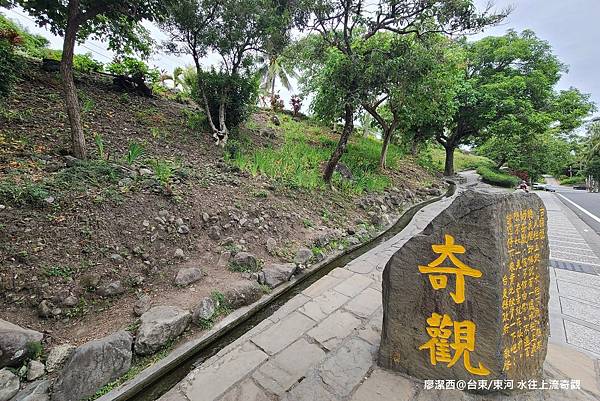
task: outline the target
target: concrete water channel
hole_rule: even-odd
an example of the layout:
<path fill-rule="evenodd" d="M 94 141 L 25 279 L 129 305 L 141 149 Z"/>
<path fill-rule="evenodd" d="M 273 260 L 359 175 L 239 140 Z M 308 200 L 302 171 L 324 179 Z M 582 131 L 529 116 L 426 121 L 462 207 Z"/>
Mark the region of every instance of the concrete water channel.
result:
<path fill-rule="evenodd" d="M 191 371 L 235 341 L 275 313 L 283 305 L 335 269 L 340 268 L 358 259 L 363 255 L 391 239 L 407 227 L 415 215 L 426 206 L 455 195 L 457 184 L 449 180 L 450 187 L 445 195 L 416 204 L 404 212 L 395 224 L 378 236 L 366 243 L 349 249 L 343 254 L 334 256 L 320 263 L 303 275 L 289 282 L 255 304 L 234 312 L 218 324 L 208 333 L 199 339 L 193 340 L 179 347 L 164 359 L 140 373 L 137 377 L 115 389 L 98 399 L 98 401 L 155 401 L 187 376 Z"/>

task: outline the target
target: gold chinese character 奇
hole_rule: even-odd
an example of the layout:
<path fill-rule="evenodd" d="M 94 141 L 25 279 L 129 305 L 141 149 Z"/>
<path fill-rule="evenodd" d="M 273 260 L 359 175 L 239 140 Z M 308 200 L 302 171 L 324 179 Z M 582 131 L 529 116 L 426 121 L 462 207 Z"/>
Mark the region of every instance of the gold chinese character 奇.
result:
<path fill-rule="evenodd" d="M 473 367 L 471 363 L 470 353 L 475 351 L 475 336 L 476 326 L 474 322 L 468 321 L 457 322 L 452 320 L 448 314 L 441 315 L 434 312 L 431 317 L 427 319 L 428 326 L 426 330 L 431 339 L 427 342 L 419 347 L 419 350 L 429 349 L 431 364 L 435 366 L 439 363 L 446 363 L 448 368 L 454 366 L 462 357 L 465 369 L 472 374 L 482 376 L 487 376 L 491 372 L 480 362 L 477 367 Z M 452 336 L 453 342 L 450 341 Z"/>
<path fill-rule="evenodd" d="M 481 271 L 471 268 L 457 258 L 456 254 L 465 254 L 467 250 L 463 246 L 455 244 L 454 236 L 445 234 L 445 244 L 437 245 L 432 245 L 432 249 L 435 253 L 440 255 L 437 259 L 433 261 L 426 266 L 419 266 L 420 273 L 428 274 L 430 282 L 434 290 L 437 290 L 446 288 L 448 279 L 448 274 L 454 274 L 456 277 L 456 287 L 455 292 L 449 293 L 457 305 L 465 302 L 465 276 L 480 278 L 482 275 Z M 441 266 L 447 259 L 451 261 L 454 267 Z"/>

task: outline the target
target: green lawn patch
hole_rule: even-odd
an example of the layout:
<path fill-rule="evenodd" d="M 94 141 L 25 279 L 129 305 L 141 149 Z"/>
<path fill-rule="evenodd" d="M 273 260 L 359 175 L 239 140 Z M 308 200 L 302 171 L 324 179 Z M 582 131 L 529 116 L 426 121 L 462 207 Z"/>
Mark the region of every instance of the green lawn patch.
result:
<path fill-rule="evenodd" d="M 502 187 L 511 188 L 515 188 L 519 184 L 520 180 L 518 177 L 511 175 L 505 173 L 487 166 L 481 166 L 477 169 L 477 173 L 481 176 L 483 181 L 489 184 Z"/>

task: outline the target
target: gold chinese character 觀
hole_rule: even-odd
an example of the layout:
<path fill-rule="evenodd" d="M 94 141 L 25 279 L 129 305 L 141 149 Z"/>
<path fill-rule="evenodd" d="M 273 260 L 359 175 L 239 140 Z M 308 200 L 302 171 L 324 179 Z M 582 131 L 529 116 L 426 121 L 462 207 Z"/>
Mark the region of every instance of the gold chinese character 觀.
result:
<path fill-rule="evenodd" d="M 467 371 L 472 374 L 482 376 L 490 375 L 490 371 L 480 362 L 477 367 L 472 366 L 471 361 L 471 354 L 475 349 L 475 336 L 476 326 L 474 322 L 468 320 L 459 322 L 452 320 L 448 314 L 441 315 L 434 312 L 431 317 L 427 319 L 427 334 L 431 337 L 429 341 L 420 346 L 419 350 L 428 349 L 430 354 L 430 363 L 435 366 L 438 363 L 446 363 L 448 368 L 454 366 L 462 357 L 464 366 Z"/>
<path fill-rule="evenodd" d="M 455 244 L 454 236 L 445 234 L 445 244 L 436 245 L 432 245 L 432 249 L 435 253 L 440 255 L 437 259 L 433 261 L 426 266 L 419 266 L 419 272 L 429 275 L 429 279 L 433 289 L 437 290 L 446 288 L 448 279 L 448 274 L 454 274 L 456 278 L 456 290 L 450 294 L 456 304 L 462 304 L 465 300 L 465 276 L 480 278 L 482 275 L 481 271 L 471 268 L 457 258 L 455 254 L 463 254 L 467 252 L 463 246 Z M 441 266 L 447 259 L 451 261 L 454 267 Z"/>

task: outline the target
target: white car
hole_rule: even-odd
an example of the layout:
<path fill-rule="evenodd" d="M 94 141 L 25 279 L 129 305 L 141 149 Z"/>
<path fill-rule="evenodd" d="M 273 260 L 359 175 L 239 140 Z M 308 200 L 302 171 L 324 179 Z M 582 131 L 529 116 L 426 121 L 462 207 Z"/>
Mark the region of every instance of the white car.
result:
<path fill-rule="evenodd" d="M 548 185 L 546 184 L 538 183 L 534 183 L 532 187 L 535 190 L 547 190 Z"/>

